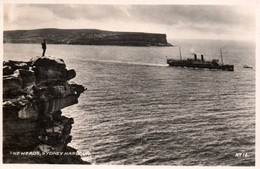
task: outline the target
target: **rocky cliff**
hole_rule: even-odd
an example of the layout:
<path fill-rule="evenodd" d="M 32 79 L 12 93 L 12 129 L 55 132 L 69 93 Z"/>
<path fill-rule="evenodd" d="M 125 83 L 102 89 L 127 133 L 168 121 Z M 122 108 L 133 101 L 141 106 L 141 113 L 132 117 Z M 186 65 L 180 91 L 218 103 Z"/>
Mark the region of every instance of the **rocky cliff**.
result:
<path fill-rule="evenodd" d="M 64 163 L 75 164 L 89 164 L 82 160 L 77 150 L 66 145 L 71 141 L 72 137 L 70 133 L 74 119 L 62 116 L 61 109 L 77 103 L 79 95 L 86 89 L 82 86 L 68 81 L 76 76 L 75 70 L 67 70 L 63 60 L 50 57 L 38 57 L 27 62 L 13 61 L 4 62 L 3 67 L 3 163 L 45 163 L 60 164 Z"/>
<path fill-rule="evenodd" d="M 46 39 L 48 44 L 69 44 L 90 45 L 108 45 L 131 46 L 173 46 L 167 42 L 166 34 L 145 33 L 135 32 L 119 32 L 107 31 L 91 29 L 38 29 L 36 30 L 24 30 L 8 31 L 4 31 L 4 43 L 41 43 L 43 39 Z"/>

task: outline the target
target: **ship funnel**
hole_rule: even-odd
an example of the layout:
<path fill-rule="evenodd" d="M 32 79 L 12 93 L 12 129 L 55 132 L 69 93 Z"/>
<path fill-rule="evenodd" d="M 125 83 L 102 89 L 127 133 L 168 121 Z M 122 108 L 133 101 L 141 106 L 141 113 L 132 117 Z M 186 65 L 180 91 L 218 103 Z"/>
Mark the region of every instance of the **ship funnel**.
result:
<path fill-rule="evenodd" d="M 198 55 L 194 54 L 194 59 L 197 60 L 197 56 Z"/>
<path fill-rule="evenodd" d="M 201 58 L 201 60 L 204 61 L 204 57 L 202 53 Z"/>

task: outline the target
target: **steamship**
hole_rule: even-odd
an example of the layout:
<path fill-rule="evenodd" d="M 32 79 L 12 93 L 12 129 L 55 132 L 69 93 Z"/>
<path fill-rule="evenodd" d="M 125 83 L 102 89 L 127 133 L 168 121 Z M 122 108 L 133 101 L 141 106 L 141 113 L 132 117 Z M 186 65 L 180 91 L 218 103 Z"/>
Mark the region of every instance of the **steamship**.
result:
<path fill-rule="evenodd" d="M 167 64 L 169 64 L 169 66 L 185 67 L 198 68 L 216 69 L 218 69 L 228 71 L 234 71 L 234 65 L 223 64 L 222 50 L 220 48 L 221 63 L 216 59 L 211 60 L 213 61 L 208 61 L 204 60 L 204 56 L 202 55 L 201 54 L 201 59 L 198 59 L 196 54 L 194 53 L 193 52 L 194 58 L 195 59 L 189 59 L 183 60 L 181 54 L 181 48 L 179 47 L 180 58 L 179 60 L 175 59 L 168 59 L 166 55 L 167 60 Z"/>

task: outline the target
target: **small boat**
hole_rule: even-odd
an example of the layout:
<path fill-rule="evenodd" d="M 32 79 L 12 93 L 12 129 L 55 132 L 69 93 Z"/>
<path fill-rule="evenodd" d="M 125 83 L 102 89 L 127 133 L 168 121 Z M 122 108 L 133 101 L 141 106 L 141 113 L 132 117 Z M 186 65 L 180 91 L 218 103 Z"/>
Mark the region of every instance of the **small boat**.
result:
<path fill-rule="evenodd" d="M 215 59 L 214 59 L 211 61 L 205 61 L 203 55 L 201 55 L 201 59 L 198 59 L 196 54 L 194 52 L 194 59 L 189 59 L 183 60 L 181 54 L 181 50 L 179 46 L 180 59 L 168 59 L 167 57 L 167 64 L 169 64 L 169 66 L 186 67 L 199 68 L 216 69 L 224 70 L 229 71 L 234 71 L 234 65 L 223 64 L 222 52 L 220 48 L 221 58 L 221 63 L 219 63 L 219 60 Z"/>
<path fill-rule="evenodd" d="M 246 65 L 244 65 L 243 68 L 248 68 L 252 69 L 253 67 Z"/>

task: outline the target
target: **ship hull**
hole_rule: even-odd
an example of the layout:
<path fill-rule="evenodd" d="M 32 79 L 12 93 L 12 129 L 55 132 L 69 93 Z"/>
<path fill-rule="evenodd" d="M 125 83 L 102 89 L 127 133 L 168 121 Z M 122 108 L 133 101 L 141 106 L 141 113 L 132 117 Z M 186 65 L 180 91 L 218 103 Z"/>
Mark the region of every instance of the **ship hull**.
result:
<path fill-rule="evenodd" d="M 224 65 L 214 64 L 211 62 L 206 62 L 198 63 L 187 60 L 181 60 L 167 59 L 167 64 L 169 64 L 169 66 L 184 67 L 199 68 L 216 69 L 228 71 L 234 71 L 234 66 L 232 65 Z"/>

